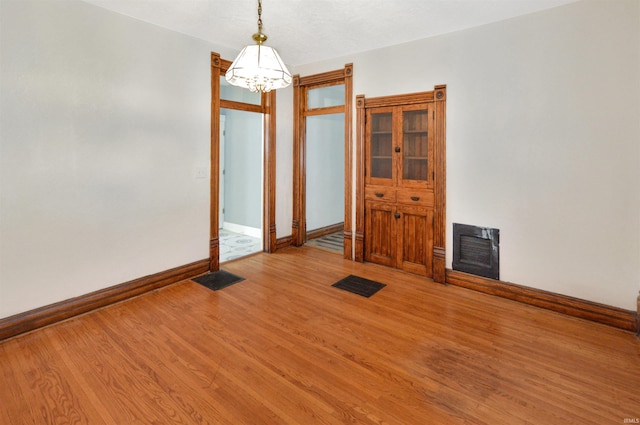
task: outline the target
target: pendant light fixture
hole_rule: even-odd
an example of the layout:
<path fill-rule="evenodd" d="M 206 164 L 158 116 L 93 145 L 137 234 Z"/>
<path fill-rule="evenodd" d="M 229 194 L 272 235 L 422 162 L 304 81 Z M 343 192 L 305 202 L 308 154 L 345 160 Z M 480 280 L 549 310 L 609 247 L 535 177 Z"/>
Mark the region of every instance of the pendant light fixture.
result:
<path fill-rule="evenodd" d="M 248 89 L 253 92 L 268 92 L 273 89 L 284 88 L 291 84 L 292 77 L 276 50 L 263 44 L 267 40 L 267 36 L 262 32 L 262 22 L 261 18 L 262 10 L 262 1 L 258 0 L 258 31 L 252 37 L 256 44 L 247 46 L 241 51 L 226 73 L 225 78 L 230 84 Z"/>

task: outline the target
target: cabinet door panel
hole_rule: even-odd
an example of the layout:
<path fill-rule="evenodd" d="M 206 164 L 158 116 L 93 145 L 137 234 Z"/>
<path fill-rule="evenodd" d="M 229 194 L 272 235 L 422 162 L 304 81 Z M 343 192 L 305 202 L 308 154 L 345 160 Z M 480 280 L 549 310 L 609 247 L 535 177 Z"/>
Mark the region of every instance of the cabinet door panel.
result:
<path fill-rule="evenodd" d="M 430 130 L 432 126 L 431 120 L 432 116 L 428 104 L 419 104 L 402 107 L 398 114 L 402 114 L 402 124 L 401 133 L 397 136 L 402 145 L 401 149 L 402 155 L 399 162 L 400 168 L 398 175 L 399 185 L 405 187 L 425 188 L 430 185 L 432 164 L 432 144 L 430 141 Z"/>
<path fill-rule="evenodd" d="M 433 227 L 433 210 L 428 208 L 411 206 L 397 205 L 397 213 L 401 216 L 397 219 L 398 245 L 396 255 L 396 261 L 397 267 L 413 273 L 424 275 L 430 277 L 432 276 Z"/>
<path fill-rule="evenodd" d="M 388 185 L 392 185 L 394 180 L 394 159 L 393 108 L 376 108 L 367 112 L 366 137 L 367 142 L 366 151 L 366 182 L 369 184 Z"/>
<path fill-rule="evenodd" d="M 394 207 L 389 204 L 371 202 L 367 202 L 365 206 L 365 260 L 388 266 L 394 266 L 395 259 L 393 255 L 395 251 L 394 212 Z"/>

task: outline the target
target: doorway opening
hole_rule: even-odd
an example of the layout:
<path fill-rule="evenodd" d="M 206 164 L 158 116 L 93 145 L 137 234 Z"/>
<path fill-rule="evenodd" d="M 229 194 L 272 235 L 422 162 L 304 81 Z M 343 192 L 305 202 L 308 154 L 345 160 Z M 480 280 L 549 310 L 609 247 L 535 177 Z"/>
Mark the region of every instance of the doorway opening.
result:
<path fill-rule="evenodd" d="M 217 53 L 211 53 L 211 155 L 209 271 L 219 271 L 220 262 L 229 260 L 258 251 L 273 252 L 276 246 L 275 210 L 275 92 L 255 93 L 229 85 L 224 76 L 232 62 L 220 58 Z"/>
<path fill-rule="evenodd" d="M 332 243 L 323 247 L 342 252 L 346 259 L 352 259 L 351 202 L 351 146 L 352 64 L 347 64 L 343 69 L 304 77 L 294 76 L 294 179 L 292 241 L 293 245 L 300 246 L 312 240 L 314 245 L 318 246 L 316 239 L 331 237 Z"/>
<path fill-rule="evenodd" d="M 263 205 L 263 117 L 261 113 L 221 108 L 220 128 L 219 213 L 219 225 L 220 259 L 221 263 L 262 251 Z"/>

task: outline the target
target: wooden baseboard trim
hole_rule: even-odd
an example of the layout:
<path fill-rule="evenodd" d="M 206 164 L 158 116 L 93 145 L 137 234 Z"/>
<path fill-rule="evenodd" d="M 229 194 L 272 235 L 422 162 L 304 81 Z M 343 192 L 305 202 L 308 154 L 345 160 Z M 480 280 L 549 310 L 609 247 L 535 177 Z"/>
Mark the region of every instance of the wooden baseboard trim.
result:
<path fill-rule="evenodd" d="M 306 236 L 307 240 L 312 239 L 318 238 L 324 236 L 344 230 L 344 223 L 338 223 L 336 224 L 317 229 L 307 232 Z"/>
<path fill-rule="evenodd" d="M 537 289 L 495 280 L 447 269 L 446 274 L 446 283 L 513 300 L 569 315 L 630 331 L 638 332 L 637 313 L 632 311 L 580 299 Z"/>
<path fill-rule="evenodd" d="M 0 320 L 0 341 L 24 333 L 59 322 L 78 315 L 169 285 L 204 273 L 209 270 L 209 259 L 199 261 L 110 287 L 74 298 L 49 305 L 12 316 Z"/>
<path fill-rule="evenodd" d="M 290 246 L 293 244 L 293 237 L 291 236 L 287 236 L 282 238 L 276 239 L 276 251 Z"/>

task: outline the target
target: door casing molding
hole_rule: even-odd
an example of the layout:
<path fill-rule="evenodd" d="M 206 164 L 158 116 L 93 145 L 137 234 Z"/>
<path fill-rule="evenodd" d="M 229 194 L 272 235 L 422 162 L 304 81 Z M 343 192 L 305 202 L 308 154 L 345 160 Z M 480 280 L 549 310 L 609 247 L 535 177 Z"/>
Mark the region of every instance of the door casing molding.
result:
<path fill-rule="evenodd" d="M 264 150 L 263 161 L 263 231 L 263 252 L 276 252 L 275 197 L 276 153 L 276 96 L 275 91 L 262 94 L 260 105 L 256 105 L 220 99 L 220 78 L 231 65 L 231 61 L 221 59 L 218 53 L 211 52 L 211 110 L 210 159 L 210 227 L 209 250 L 209 271 L 219 271 L 219 165 L 220 139 L 219 135 L 220 125 L 220 109 L 223 108 L 262 113 L 264 122 L 263 129 L 263 146 Z"/>
<path fill-rule="evenodd" d="M 344 258 L 352 260 L 352 95 L 353 64 L 347 64 L 341 69 L 302 77 L 294 74 L 293 81 L 294 90 L 293 99 L 293 199 L 292 232 L 291 243 L 295 246 L 302 246 L 306 240 L 306 154 L 305 125 L 307 116 L 329 113 L 344 113 L 345 128 L 344 133 L 344 206 L 345 204 L 343 233 L 344 241 Z M 340 84 L 345 84 L 345 100 L 344 105 L 313 110 L 307 110 L 307 91 L 311 89 Z"/>

